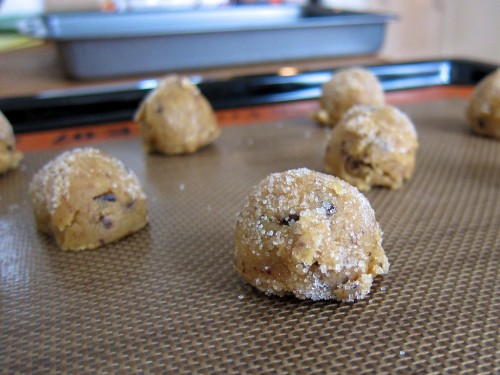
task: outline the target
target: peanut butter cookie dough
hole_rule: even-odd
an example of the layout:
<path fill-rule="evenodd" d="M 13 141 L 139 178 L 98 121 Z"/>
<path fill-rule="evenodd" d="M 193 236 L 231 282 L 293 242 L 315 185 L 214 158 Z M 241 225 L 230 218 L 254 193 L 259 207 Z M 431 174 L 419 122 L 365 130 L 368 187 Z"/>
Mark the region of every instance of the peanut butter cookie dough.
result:
<path fill-rule="evenodd" d="M 140 106 L 135 119 L 141 123 L 142 137 L 145 150 L 150 153 L 156 152 L 167 155 L 172 155 L 188 153 L 192 153 L 209 144 L 218 138 L 221 132 L 211 105 L 202 94 L 197 87 L 193 85 L 187 77 L 181 77 L 173 75 L 164 79 L 154 91 L 150 93 Z"/>
<path fill-rule="evenodd" d="M 480 135 L 489 136 L 500 140 L 500 68 L 495 71 L 481 80 L 476 87 L 472 95 L 467 111 L 467 116 L 471 127 L 474 132 Z"/>
<path fill-rule="evenodd" d="M 79 250 L 96 248 L 120 239 L 143 228 L 147 223 L 146 197 L 135 174 L 122 164 L 122 162 L 93 148 L 83 148 L 65 152 L 47 164 L 34 175 L 29 190 L 38 229 L 54 237 L 59 247 L 65 250 Z"/>
<path fill-rule="evenodd" d="M 413 175 L 418 144 L 417 133 L 411 120 L 402 112 L 394 107 L 386 105 L 384 106 L 357 106 L 350 109 L 331 133 L 328 141 L 325 158 L 325 168 L 327 172 L 343 179 L 364 191 L 368 191 L 374 186 L 380 186 L 395 189 L 401 188 L 405 181 Z"/>
<path fill-rule="evenodd" d="M 302 168 L 271 175 L 258 184 L 247 197 L 243 210 L 238 215 L 235 233 L 236 249 L 236 269 L 245 281 L 269 295 L 293 295 L 302 299 L 324 300 L 331 299 L 350 301 L 364 298 L 369 292 L 374 276 L 388 273 L 389 263 L 382 247 L 382 232 L 368 201 L 357 189 L 339 178 Z"/>
<path fill-rule="evenodd" d="M 330 127 L 334 127 L 340 120 L 344 113 L 348 111 L 352 106 L 359 105 L 381 105 L 385 103 L 385 98 L 383 89 L 376 76 L 366 69 L 358 68 L 352 68 L 339 71 L 333 75 L 331 79 L 322 86 L 322 92 L 320 100 L 320 108 L 315 117 L 318 122 L 322 125 Z"/>
<path fill-rule="evenodd" d="M 14 134 L 11 125 L 1 111 L 0 114 L 0 175 L 10 170 L 16 169 L 23 157 L 22 153 L 16 150 L 16 143 Z"/>

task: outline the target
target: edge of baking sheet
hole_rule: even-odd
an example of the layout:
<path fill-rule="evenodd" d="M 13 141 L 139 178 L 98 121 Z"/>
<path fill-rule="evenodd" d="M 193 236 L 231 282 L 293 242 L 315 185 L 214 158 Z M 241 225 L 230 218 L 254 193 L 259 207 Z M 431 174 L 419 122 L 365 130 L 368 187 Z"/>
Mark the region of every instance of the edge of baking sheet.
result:
<path fill-rule="evenodd" d="M 8 118 L 17 134 L 35 131 L 131 120 L 140 102 L 158 84 L 156 79 L 138 81 L 130 85 L 113 85 L 96 88 L 75 89 L 47 92 L 43 92 L 35 96 L 15 97 L 0 99 L 0 109 Z M 327 70 L 305 71 L 289 76 L 280 75 L 279 72 L 264 75 L 240 76 L 227 79 L 207 80 L 193 79 L 215 109 L 222 109 L 312 99 L 318 98 L 321 93 L 321 85 L 330 79 L 331 74 L 342 67 Z M 386 91 L 392 91 L 444 85 L 473 85 L 499 66 L 472 60 L 446 59 L 442 60 L 428 60 L 365 66 L 378 77 Z"/>

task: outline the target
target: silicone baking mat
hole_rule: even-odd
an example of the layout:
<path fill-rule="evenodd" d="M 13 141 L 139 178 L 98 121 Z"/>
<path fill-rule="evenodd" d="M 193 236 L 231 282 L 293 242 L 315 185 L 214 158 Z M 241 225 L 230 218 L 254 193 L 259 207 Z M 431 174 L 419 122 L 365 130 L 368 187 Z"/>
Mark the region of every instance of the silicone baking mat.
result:
<path fill-rule="evenodd" d="M 236 215 L 251 187 L 270 173 L 303 166 L 321 171 L 326 131 L 306 118 L 273 121 L 269 123 L 225 128 L 218 142 L 194 155 L 178 157 L 144 156 L 138 139 L 97 143 L 93 145 L 121 159 L 138 174 L 148 196 L 150 223 L 146 229 L 121 241 L 93 251 L 65 252 L 58 250 L 50 238 L 36 232 L 26 189 L 34 172 L 61 151 L 27 153 L 21 169 L 0 178 L 0 368 L 2 373 L 283 373 L 369 373 L 374 372 L 491 374 L 500 372 L 499 347 L 500 161 L 500 142 L 472 135 L 464 119 L 464 100 L 451 100 L 403 106 L 418 127 L 420 144 L 416 172 L 411 181 L 398 191 L 377 189 L 367 194 L 384 231 L 384 247 L 392 266 L 388 275 L 376 279 L 369 298 L 353 303 L 303 301 L 292 298 L 267 297 L 242 283 L 233 268 L 233 235 Z"/>

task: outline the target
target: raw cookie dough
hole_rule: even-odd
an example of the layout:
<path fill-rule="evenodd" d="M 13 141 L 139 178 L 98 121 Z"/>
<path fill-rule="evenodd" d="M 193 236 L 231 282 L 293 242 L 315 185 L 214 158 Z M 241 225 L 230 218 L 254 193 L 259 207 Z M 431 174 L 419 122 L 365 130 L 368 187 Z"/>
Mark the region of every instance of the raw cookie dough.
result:
<path fill-rule="evenodd" d="M 147 223 L 146 197 L 135 174 L 122 164 L 122 162 L 93 148 L 83 148 L 65 152 L 47 164 L 35 174 L 29 189 L 38 229 L 54 237 L 58 245 L 65 250 L 74 250 L 93 249 L 117 240 L 143 228 Z"/>
<path fill-rule="evenodd" d="M 136 115 L 136 120 L 142 124 L 142 137 L 145 150 L 150 153 L 156 152 L 169 155 L 192 153 L 212 142 L 219 137 L 221 131 L 217 124 L 216 117 L 210 104 L 195 85 L 193 85 L 187 77 L 174 76 L 166 77 L 153 92 L 142 102 Z"/>
<path fill-rule="evenodd" d="M 495 71 L 481 80 L 476 87 L 473 93 L 468 107 L 467 114 L 470 126 L 475 133 L 500 139 L 500 68 Z"/>
<path fill-rule="evenodd" d="M 327 145 L 325 159 L 325 168 L 327 172 L 343 179 L 364 191 L 368 191 L 374 186 L 381 186 L 396 189 L 402 187 L 403 183 L 411 177 L 414 169 L 418 143 L 416 130 L 410 119 L 402 112 L 394 107 L 386 105 L 384 106 L 357 106 L 350 109 L 331 133 Z"/>
<path fill-rule="evenodd" d="M 16 150 L 16 143 L 14 134 L 10 123 L 5 117 L 1 111 L 0 114 L 0 175 L 10 170 L 16 169 L 23 157 L 22 153 Z"/>
<path fill-rule="evenodd" d="M 340 120 L 344 113 L 348 111 L 353 105 L 381 105 L 385 103 L 385 98 L 383 89 L 376 76 L 366 69 L 358 68 L 352 68 L 339 71 L 333 75 L 331 79 L 322 86 L 322 92 L 320 100 L 320 108 L 315 117 L 318 122 L 322 125 L 330 127 L 334 127 Z"/>
<path fill-rule="evenodd" d="M 318 300 L 333 299 L 351 301 L 364 298 L 369 292 L 374 276 L 388 273 L 389 263 L 381 245 L 382 233 L 368 200 L 354 187 L 338 178 L 303 168 L 270 175 L 258 184 L 248 196 L 243 210 L 238 214 L 235 234 L 236 246 L 236 269 L 244 280 L 269 295 L 294 295 L 299 298 Z"/>

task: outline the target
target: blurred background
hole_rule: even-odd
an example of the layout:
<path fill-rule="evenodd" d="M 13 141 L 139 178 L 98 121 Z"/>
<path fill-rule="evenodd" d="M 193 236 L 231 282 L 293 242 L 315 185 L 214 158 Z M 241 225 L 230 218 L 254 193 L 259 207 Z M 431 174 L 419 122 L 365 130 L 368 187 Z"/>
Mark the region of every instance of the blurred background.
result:
<path fill-rule="evenodd" d="M 500 0 L 410 0 L 406 1 L 396 0 L 324 0 L 320 4 L 331 7 L 361 11 L 391 12 L 398 15 L 399 21 L 389 24 L 384 44 L 380 52 L 380 57 L 391 60 L 437 58 L 442 57 L 461 57 L 472 58 L 494 63 L 500 63 L 500 43 L 497 38 L 500 33 L 500 23 L 497 19 L 500 12 Z M 149 7 L 160 7 L 176 9 L 183 8 L 219 7 L 239 3 L 264 3 L 275 4 L 284 2 L 279 0 L 259 1 L 188 0 L 33 0 L 2 0 L 0 7 L 0 16 L 4 24 L 7 20 L 31 14 L 39 14 L 45 12 L 79 10 L 108 10 L 141 9 Z M 287 3 L 302 4 L 306 1 L 287 1 Z"/>

